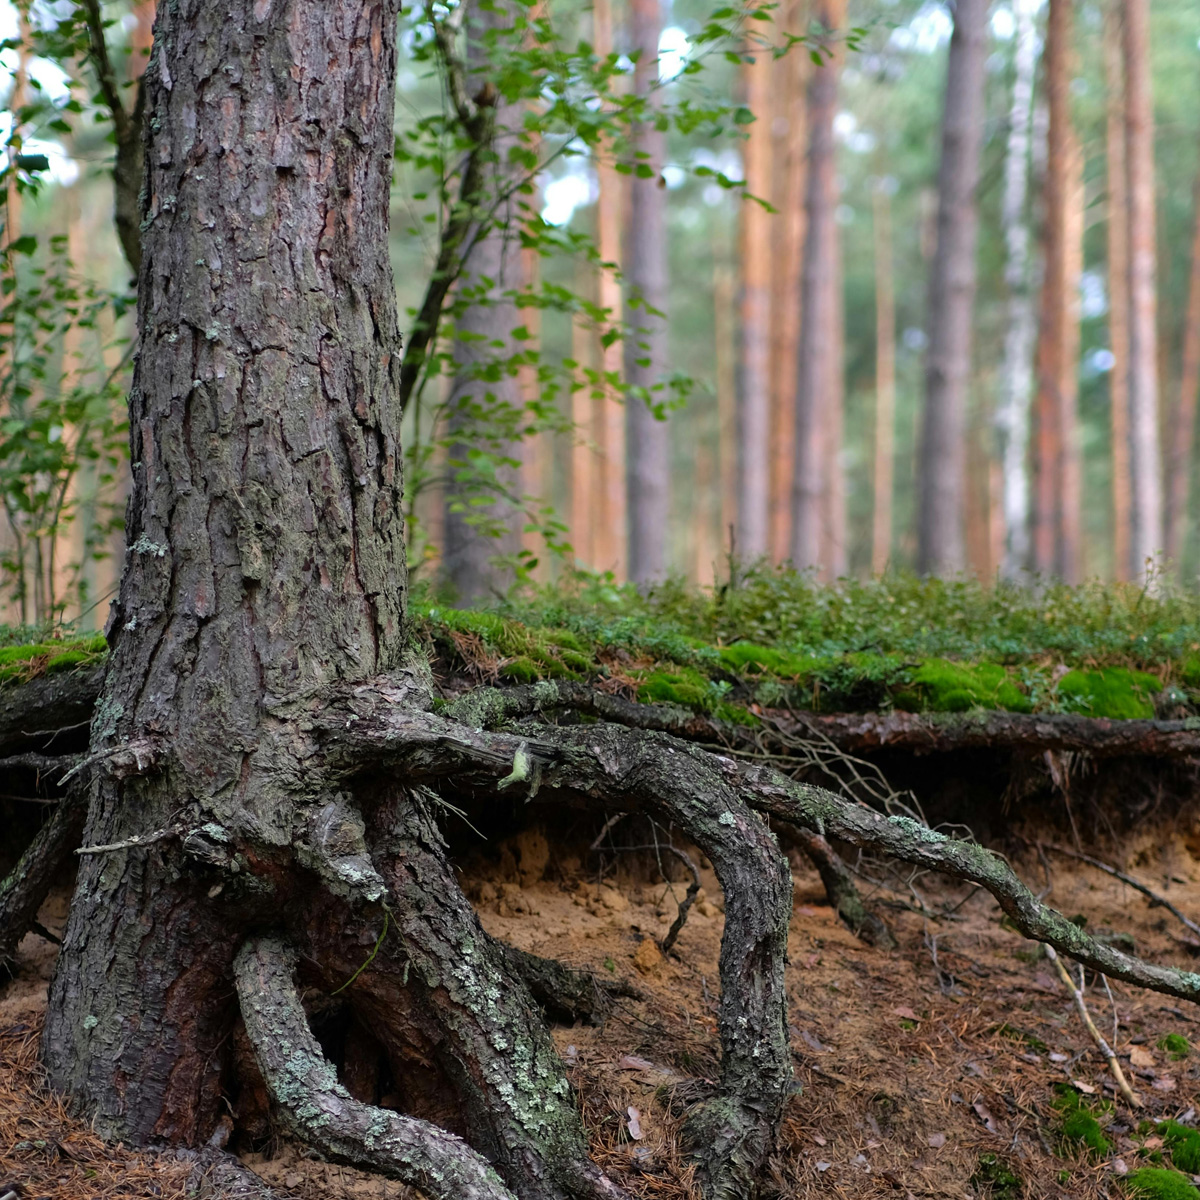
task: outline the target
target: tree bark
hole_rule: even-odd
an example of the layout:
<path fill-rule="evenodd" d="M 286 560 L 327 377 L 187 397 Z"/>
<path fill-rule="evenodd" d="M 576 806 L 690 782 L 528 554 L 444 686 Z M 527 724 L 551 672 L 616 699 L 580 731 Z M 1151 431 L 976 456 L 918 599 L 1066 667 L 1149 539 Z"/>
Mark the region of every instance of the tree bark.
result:
<path fill-rule="evenodd" d="M 794 418 L 800 331 L 800 304 L 806 208 L 799 200 L 805 193 L 807 139 L 806 86 L 807 55 L 793 50 L 772 72 L 771 105 L 772 118 L 773 192 L 778 213 L 779 243 L 772 257 L 772 336 L 770 444 L 769 553 L 774 562 L 783 562 L 788 558 L 790 541 L 790 496 L 795 446 Z M 804 0 L 792 0 L 780 10 L 786 32 L 800 31 L 807 18 Z"/>
<path fill-rule="evenodd" d="M 1082 237 L 1082 220 L 1073 218 L 1078 205 L 1076 176 L 1082 173 L 1077 144 L 1071 125 L 1069 89 L 1072 4 L 1067 0 L 1051 0 L 1046 38 L 1045 73 L 1049 115 L 1046 173 L 1044 187 L 1044 266 L 1037 351 L 1037 496 L 1034 537 L 1034 563 L 1039 572 L 1074 582 L 1078 574 L 1080 480 L 1077 420 L 1076 416 L 1078 324 L 1077 292 L 1080 249 L 1072 243 Z"/>
<path fill-rule="evenodd" d="M 1170 444 L 1170 488 L 1166 519 L 1166 550 L 1177 576 L 1181 575 L 1188 522 L 1188 502 L 1190 491 L 1197 397 L 1200 386 L 1200 177 L 1193 188 L 1193 234 L 1191 247 L 1188 295 L 1183 336 L 1179 392 L 1173 416 Z"/>
<path fill-rule="evenodd" d="M 828 40 L 822 64 L 811 68 L 807 100 L 809 143 L 806 173 L 805 236 L 800 304 L 801 322 L 795 406 L 795 449 L 791 499 L 792 513 L 791 561 L 799 571 L 823 566 L 824 520 L 830 476 L 828 435 L 835 371 L 840 371 L 840 363 L 835 363 L 837 304 L 836 168 L 833 123 L 836 112 L 841 56 L 835 42 Z M 820 0 L 813 14 L 824 30 L 831 33 L 845 24 L 844 0 Z"/>
<path fill-rule="evenodd" d="M 44 1053 L 53 1082 L 76 1096 L 108 1135 L 203 1142 L 217 1122 L 231 960 L 254 903 L 213 897 L 202 865 L 254 847 L 288 846 L 304 792 L 284 714 L 301 709 L 334 680 L 363 677 L 401 662 L 405 584 L 396 394 L 399 344 L 387 238 L 396 6 L 337 0 L 318 9 L 285 2 L 206 6 L 194 1 L 163 8 L 145 81 L 149 127 L 138 357 L 130 405 L 133 476 L 126 569 L 110 626 L 112 657 L 92 728 L 93 754 L 151 740 L 165 747 L 153 776 L 98 770 L 93 779 L 85 843 L 110 844 L 176 827 L 185 812 L 207 828 L 184 847 L 175 839 L 83 857 L 47 1021 Z"/>
<path fill-rule="evenodd" d="M 1132 491 L 1130 472 L 1129 407 L 1129 303 L 1129 218 L 1121 0 L 1112 0 L 1105 6 L 1103 40 L 1106 88 L 1106 175 L 1107 181 L 1106 232 L 1110 351 L 1113 357 L 1109 375 L 1111 465 L 1112 573 L 1116 581 L 1129 580 L 1133 566 L 1131 547 Z"/>
<path fill-rule="evenodd" d="M 738 393 L 738 492 L 736 546 L 739 557 L 748 564 L 769 553 L 770 511 L 770 466 L 772 441 L 770 397 L 771 291 L 773 216 L 754 200 L 743 200 L 740 211 L 740 375 Z M 744 102 L 755 118 L 749 129 L 743 152 L 746 187 L 753 196 L 770 202 L 772 195 L 772 155 L 769 100 L 773 65 L 771 55 L 764 47 L 752 45 L 746 51 L 753 61 L 742 61 L 741 78 Z"/>
<path fill-rule="evenodd" d="M 1149 0 L 1123 0 L 1129 254 L 1130 344 L 1129 348 L 1131 461 L 1133 492 L 1131 545 L 1136 575 L 1146 578 L 1149 566 L 1162 550 L 1162 493 L 1158 414 L 1154 122 L 1151 88 L 1149 34 Z"/>
<path fill-rule="evenodd" d="M 650 390 L 661 383 L 668 366 L 668 329 L 663 315 L 668 307 L 668 272 L 665 180 L 661 176 L 666 154 L 666 133 L 656 128 L 652 119 L 638 124 L 631 138 L 638 165 L 645 164 L 654 172 L 653 177 L 631 179 L 627 249 L 630 335 L 626 347 L 626 378 L 629 389 L 626 402 L 627 492 L 629 579 L 642 585 L 663 580 L 668 566 L 668 526 L 670 511 L 670 447 L 668 422 L 655 416 L 650 405 L 664 402 L 663 393 Z M 651 114 L 657 111 L 658 46 L 663 22 L 660 0 L 632 0 L 630 11 L 632 49 L 639 54 L 634 71 L 634 92 L 649 99 Z"/>
<path fill-rule="evenodd" d="M 594 492 L 591 501 L 595 514 L 593 529 L 593 570 L 612 573 L 619 582 L 626 579 L 627 570 L 626 450 L 624 405 L 618 400 L 622 367 L 622 348 L 619 340 L 605 346 L 599 338 L 595 351 L 604 382 L 598 394 L 593 397 L 593 438 L 598 451 L 593 477 Z M 602 264 L 598 282 L 598 302 L 609 323 L 616 326 L 623 318 L 622 290 L 618 272 L 621 259 L 621 233 L 627 205 L 624 178 L 603 152 L 597 161 L 598 197 L 596 207 L 596 245 Z M 595 0 L 593 7 L 594 43 L 596 53 L 602 60 L 614 49 L 614 18 L 611 0 Z"/>
<path fill-rule="evenodd" d="M 985 40 L 988 5 L 985 0 L 958 0 L 947 69 L 938 188 L 937 240 L 930 276 L 924 406 L 919 467 L 918 541 L 917 568 L 924 574 L 952 575 L 965 567 L 964 528 L 966 408 L 971 354 L 971 330 L 976 279 L 977 190 L 983 129 Z"/>
<path fill-rule="evenodd" d="M 1001 219 L 1006 242 L 1005 282 L 1008 293 L 1008 322 L 1005 336 L 1002 399 L 997 416 L 1003 476 L 1004 550 L 1001 572 L 1006 579 L 1016 579 L 1029 565 L 1029 507 L 1030 495 L 1028 461 L 1030 410 L 1033 384 L 1032 355 L 1035 332 L 1034 309 L 1030 285 L 1029 228 L 1027 214 L 1031 116 L 1038 42 L 1031 0 L 1016 0 L 1014 7 L 1015 30 L 1014 81 L 1010 105 Z"/>

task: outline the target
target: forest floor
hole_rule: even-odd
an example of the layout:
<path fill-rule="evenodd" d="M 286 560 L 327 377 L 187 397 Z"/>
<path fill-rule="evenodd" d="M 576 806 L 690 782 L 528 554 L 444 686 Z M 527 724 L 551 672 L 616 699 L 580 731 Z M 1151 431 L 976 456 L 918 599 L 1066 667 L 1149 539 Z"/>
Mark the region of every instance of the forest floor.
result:
<path fill-rule="evenodd" d="M 772 1178 L 780 1196 L 1042 1198 L 1119 1196 L 1121 1175 L 1163 1158 L 1162 1141 L 1146 1120 L 1193 1119 L 1200 1078 L 1200 1012 L 1184 1011 L 1166 998 L 1113 983 L 1111 1004 L 1099 980 L 1089 981 L 1088 1002 L 1098 1027 L 1109 1037 L 1116 1014 L 1118 1052 L 1147 1108 L 1108 1107 L 1114 1086 L 1066 991 L 1036 944 L 1005 928 L 988 894 L 923 877 L 916 891 L 937 919 L 895 907 L 884 909 L 901 945 L 894 952 L 871 949 L 848 932 L 828 909 L 816 872 L 797 862 L 787 978 L 798 1094 L 790 1101 Z M 604 883 L 573 859 L 552 862 L 545 838 L 528 831 L 503 848 L 498 860 L 471 862 L 463 879 L 489 930 L 517 946 L 634 983 L 644 998 L 617 1000 L 603 1024 L 554 1030 L 580 1099 L 596 1157 L 636 1198 L 690 1200 L 696 1195 L 677 1140 L 686 1106 L 710 1092 L 718 1070 L 716 1024 L 721 898 L 712 870 L 703 870 L 705 888 L 671 954 L 664 958 L 655 945 L 676 913 L 671 890 L 629 859 L 613 858 Z M 190 1163 L 104 1145 L 41 1085 L 36 1046 L 55 947 L 30 934 L 21 945 L 18 978 L 0 990 L 0 1184 L 20 1183 L 23 1197 L 86 1200 L 146 1195 L 173 1200 L 189 1195 Z M 1049 900 L 1067 914 L 1086 913 L 1089 930 L 1129 933 L 1150 960 L 1183 964 L 1200 954 L 1200 944 L 1171 917 L 1125 886 L 1078 864 L 1052 859 Z M 411 1198 L 417 1193 L 381 1179 L 314 1159 L 283 1138 L 267 1151 L 244 1155 L 244 1162 L 282 1193 L 302 1200 Z M 1129 868 L 1185 911 L 1200 917 L 1200 864 L 1181 838 L 1146 840 L 1148 854 Z M 1055 1085 L 1066 1085 L 1099 1119 L 1111 1149 L 1099 1157 L 1064 1141 Z M 54 933 L 64 924 L 67 896 L 61 891 L 50 898 L 39 918 Z M 1198 1047 L 1175 1062 L 1157 1044 L 1166 1034 L 1183 1034 Z M 1039 889 L 1048 879 L 1036 858 L 1021 871 Z"/>

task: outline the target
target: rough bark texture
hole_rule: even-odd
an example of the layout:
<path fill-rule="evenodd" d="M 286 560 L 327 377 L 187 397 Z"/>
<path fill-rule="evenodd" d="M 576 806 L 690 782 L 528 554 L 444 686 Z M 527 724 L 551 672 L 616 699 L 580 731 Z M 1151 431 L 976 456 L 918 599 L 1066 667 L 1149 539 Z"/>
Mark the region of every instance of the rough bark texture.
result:
<path fill-rule="evenodd" d="M 287 1123 L 324 1153 L 379 1170 L 419 1188 L 433 1200 L 515 1200 L 488 1163 L 454 1135 L 425 1122 L 356 1101 L 338 1081 L 337 1074 L 310 1029 L 294 982 L 296 956 L 285 944 L 267 937 L 249 940 L 234 962 L 235 978 L 248 1033 L 265 1080 Z"/>
<path fill-rule="evenodd" d="M 938 186 L 937 240 L 930 276 L 924 406 L 919 466 L 918 571 L 938 575 L 952 575 L 965 567 L 963 519 L 965 491 L 965 444 L 967 397 L 971 358 L 971 331 L 976 278 L 977 191 L 983 128 L 984 76 L 987 0 L 960 0 L 955 9 L 947 73 Z"/>
<path fill-rule="evenodd" d="M 841 60 L 831 44 L 826 61 L 811 69 L 807 105 L 809 137 L 805 207 L 805 239 L 800 300 L 801 320 L 795 407 L 795 450 L 791 500 L 792 512 L 791 561 L 798 570 L 823 566 L 824 533 L 823 520 L 830 477 L 828 434 L 834 372 L 842 368 L 836 353 L 837 298 L 835 290 L 840 274 L 837 268 L 835 216 L 837 201 L 833 122 L 836 111 Z M 844 21 L 845 9 L 842 0 L 824 0 L 814 12 L 824 30 L 837 30 Z"/>
<path fill-rule="evenodd" d="M 630 333 L 626 346 L 626 380 L 630 390 L 626 402 L 628 577 L 635 583 L 661 582 L 667 570 L 668 526 L 670 503 L 670 448 L 667 422 L 655 416 L 649 405 L 663 402 L 663 393 L 650 391 L 668 372 L 668 332 L 665 317 L 650 312 L 665 313 L 668 307 L 668 278 L 666 217 L 667 195 L 661 173 L 666 158 L 666 134 L 649 122 L 640 123 L 631 135 L 634 152 L 648 157 L 639 160 L 655 172 L 651 178 L 634 177 L 630 183 L 630 210 L 626 251 Z M 630 13 L 632 50 L 639 52 L 634 74 L 634 91 L 650 99 L 652 112 L 657 106 L 658 47 L 662 24 L 661 0 L 631 0 Z"/>
<path fill-rule="evenodd" d="M 150 737 L 166 747 L 156 775 L 124 781 L 104 772 L 94 782 L 85 841 L 106 844 L 175 825 L 185 812 L 199 828 L 181 856 L 177 841 L 84 857 L 47 1021 L 45 1052 L 52 1079 L 86 1105 L 106 1133 L 136 1139 L 204 1140 L 217 1119 L 219 1046 L 228 1027 L 227 982 L 240 923 L 206 895 L 213 882 L 199 865 L 259 846 L 288 846 L 309 793 L 285 719 L 330 684 L 397 666 L 401 656 L 405 565 L 394 393 L 400 350 L 386 237 L 392 143 L 395 7 L 344 0 L 319 7 L 267 0 L 214 7 L 187 0 L 162 9 L 146 81 L 148 133 L 138 358 L 130 406 L 133 477 L 126 570 L 110 627 L 113 655 L 91 730 L 94 753 Z"/>
<path fill-rule="evenodd" d="M 723 1200 L 755 1194 L 758 1173 L 771 1148 L 791 1081 L 783 971 L 791 903 L 791 876 L 772 835 L 729 783 L 733 762 L 657 734 L 599 725 L 553 730 L 553 745 L 522 734 L 495 734 L 480 730 L 485 711 L 459 722 L 379 701 L 378 696 L 366 689 L 331 707 L 319 722 L 324 753 L 314 764 L 334 778 L 359 778 L 364 761 L 391 763 L 432 786 L 454 779 L 455 787 L 521 787 L 536 795 L 564 794 L 619 810 L 646 812 L 681 828 L 712 862 L 727 899 L 720 964 L 722 1070 L 720 1095 L 689 1113 L 688 1126 L 705 1195 Z"/>
<path fill-rule="evenodd" d="M 1158 415 L 1154 125 L 1149 56 L 1149 0 L 1126 0 L 1123 6 L 1128 200 L 1130 333 L 1129 350 L 1129 395 L 1133 497 L 1132 550 L 1136 575 L 1145 575 L 1148 563 L 1162 551 L 1162 490 Z"/>
<path fill-rule="evenodd" d="M 1029 564 L 1029 489 L 1028 455 L 1030 408 L 1033 381 L 1032 354 L 1035 332 L 1034 309 L 1030 290 L 1029 229 L 1026 212 L 1030 153 L 1030 128 L 1038 42 L 1031 0 L 1017 0 L 1013 7 L 1015 23 L 1014 80 L 1010 106 L 1001 219 L 1005 238 L 1005 282 L 1008 293 L 1008 323 L 1005 336 L 1002 400 L 995 420 L 1000 434 L 1003 477 L 1004 551 L 1001 570 L 1004 578 L 1015 579 Z"/>

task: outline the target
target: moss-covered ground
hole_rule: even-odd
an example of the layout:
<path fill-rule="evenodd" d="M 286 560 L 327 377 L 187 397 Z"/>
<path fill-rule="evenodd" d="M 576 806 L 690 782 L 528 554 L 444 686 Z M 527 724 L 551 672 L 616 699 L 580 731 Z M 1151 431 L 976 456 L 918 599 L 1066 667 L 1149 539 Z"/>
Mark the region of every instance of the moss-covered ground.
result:
<path fill-rule="evenodd" d="M 645 701 L 672 704 L 752 725 L 759 710 L 785 708 L 823 712 L 857 711 L 1074 713 L 1115 719 L 1200 716 L 1200 593 L 1164 590 L 1155 593 L 1130 585 L 1016 587 L 899 576 L 822 585 L 794 572 L 764 569 L 743 573 L 734 585 L 702 590 L 673 581 L 645 591 L 592 576 L 573 576 L 551 588 L 526 588 L 487 610 L 466 610 L 444 602 L 431 588 L 415 587 L 412 608 L 418 632 L 449 668 L 467 667 L 494 681 L 529 682 L 547 678 L 602 680 Z M 95 661 L 104 653 L 103 640 L 0 629 L 0 683 Z"/>
<path fill-rule="evenodd" d="M 528 590 L 485 612 L 463 611 L 418 588 L 413 607 L 421 628 L 440 654 L 486 668 L 497 679 L 525 682 L 543 678 L 608 678 L 645 701 L 669 703 L 751 724 L 762 707 L 827 712 L 858 711 L 1069 713 L 1119 719 L 1200 715 L 1200 595 L 1101 584 L 1023 588 L 898 577 L 821 586 L 794 572 L 765 570 L 748 573 L 733 587 L 702 590 L 672 582 L 644 591 L 592 577 L 575 577 L 551 589 Z"/>

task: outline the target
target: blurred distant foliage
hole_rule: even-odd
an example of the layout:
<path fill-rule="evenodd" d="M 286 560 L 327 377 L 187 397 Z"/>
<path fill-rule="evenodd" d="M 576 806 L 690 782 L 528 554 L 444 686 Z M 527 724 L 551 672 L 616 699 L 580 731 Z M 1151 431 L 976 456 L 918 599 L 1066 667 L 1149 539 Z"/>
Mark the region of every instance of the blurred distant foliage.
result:
<path fill-rule="evenodd" d="M 13 597 L 20 622 L 44 626 L 61 618 L 69 600 L 81 610 L 89 605 L 83 563 L 108 555 L 113 531 L 120 527 L 121 504 L 110 491 L 128 451 L 123 356 L 116 370 L 105 367 L 105 352 L 113 321 L 123 313 L 126 300 L 106 293 L 79 277 L 67 254 L 66 237 L 53 237 L 44 247 L 29 234 L 0 249 L 3 304 L 0 308 L 0 502 L 9 534 L 0 550 L 0 587 Z"/>

